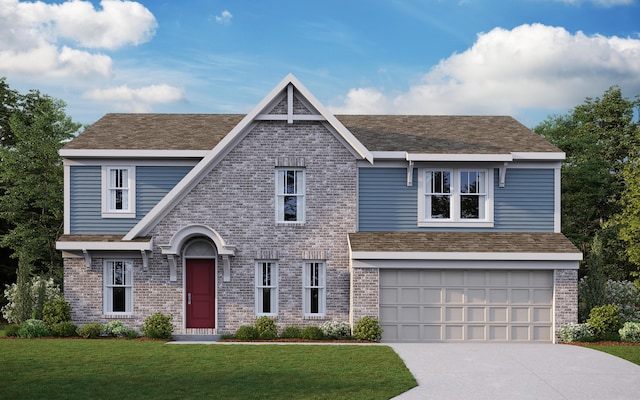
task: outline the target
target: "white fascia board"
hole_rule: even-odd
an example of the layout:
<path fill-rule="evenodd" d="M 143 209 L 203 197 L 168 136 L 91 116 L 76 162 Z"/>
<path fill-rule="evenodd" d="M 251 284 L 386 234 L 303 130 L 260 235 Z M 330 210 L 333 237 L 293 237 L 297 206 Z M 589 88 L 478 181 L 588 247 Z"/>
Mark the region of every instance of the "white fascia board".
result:
<path fill-rule="evenodd" d="M 103 158 L 203 158 L 212 150 L 102 150 L 80 149 L 61 149 L 59 152 L 60 156 L 70 158 L 94 158 L 98 157 Z"/>
<path fill-rule="evenodd" d="M 522 261 L 508 260 L 350 260 L 352 268 L 402 269 L 454 269 L 458 270 L 462 269 L 473 270 L 543 270 L 566 269 L 579 269 L 579 261 L 550 261 L 526 260 Z"/>
<path fill-rule="evenodd" d="M 375 160 L 407 160 L 407 156 L 408 156 L 407 152 L 403 151 L 373 151 L 371 152 Z"/>
<path fill-rule="evenodd" d="M 523 252 L 519 253 L 497 252 L 358 252 L 356 251 L 352 253 L 352 259 L 365 260 L 365 259 L 390 260 L 394 259 L 399 260 L 501 260 L 524 261 L 530 260 L 543 261 L 580 261 L 583 257 L 582 253 L 531 253 Z"/>
<path fill-rule="evenodd" d="M 408 161 L 439 162 L 492 162 L 509 162 L 513 160 L 512 154 L 430 154 L 422 153 L 420 154 L 407 154 L 406 158 Z"/>
<path fill-rule="evenodd" d="M 152 251 L 153 247 L 153 242 L 151 240 L 147 242 L 91 242 L 69 241 L 60 241 L 56 242 L 56 249 L 64 251 L 85 250 L 89 251 L 102 250 L 131 251 Z"/>
<path fill-rule="evenodd" d="M 566 159 L 566 154 L 563 152 L 512 152 L 513 160 L 558 160 L 560 161 Z"/>

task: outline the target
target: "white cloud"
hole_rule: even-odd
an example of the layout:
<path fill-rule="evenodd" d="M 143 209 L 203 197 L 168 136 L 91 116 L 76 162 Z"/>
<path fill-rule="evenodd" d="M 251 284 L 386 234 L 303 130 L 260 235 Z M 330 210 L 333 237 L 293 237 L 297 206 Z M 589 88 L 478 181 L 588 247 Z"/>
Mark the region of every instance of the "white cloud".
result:
<path fill-rule="evenodd" d="M 600 35 L 588 36 L 581 32 L 573 34 L 562 28 L 534 24 L 519 26 L 511 30 L 496 28 L 487 33 L 479 34 L 476 43 L 465 51 L 442 60 L 404 93 L 388 95 L 376 88 L 357 88 L 350 90 L 343 100 L 343 104 L 332 108 L 337 113 L 481 114 L 515 114 L 527 108 L 548 109 L 567 109 L 582 102 L 586 96 L 600 96 L 605 89 L 615 84 L 640 91 L 640 38 L 607 37 Z"/>
<path fill-rule="evenodd" d="M 0 0 L 0 74 L 7 73 L 56 77 L 65 77 L 110 76 L 112 69 L 112 61 L 107 55 L 93 53 L 84 49 L 115 49 L 128 45 L 136 45 L 148 41 L 154 35 L 157 23 L 151 12 L 139 3 L 127 1 L 111 0 L 103 0 L 98 11 L 89 1 L 69 1 L 59 4 L 49 4 L 41 2 L 21 2 L 17 0 Z"/>
<path fill-rule="evenodd" d="M 215 21 L 220 24 L 225 25 L 229 25 L 233 16 L 232 15 L 229 11 L 225 10 L 219 16 L 215 16 Z"/>
<path fill-rule="evenodd" d="M 610 7 L 628 5 L 634 4 L 635 0 L 556 0 L 566 3 L 570 4 L 579 5 L 585 3 L 592 3 L 599 6 L 604 7 Z"/>
<path fill-rule="evenodd" d="M 184 93 L 182 89 L 165 84 L 153 85 L 135 89 L 126 85 L 104 89 L 95 89 L 84 94 L 84 97 L 93 100 L 109 102 L 115 104 L 115 107 L 122 111 L 135 112 L 151 112 L 151 104 L 163 104 L 176 102 L 184 99 Z"/>

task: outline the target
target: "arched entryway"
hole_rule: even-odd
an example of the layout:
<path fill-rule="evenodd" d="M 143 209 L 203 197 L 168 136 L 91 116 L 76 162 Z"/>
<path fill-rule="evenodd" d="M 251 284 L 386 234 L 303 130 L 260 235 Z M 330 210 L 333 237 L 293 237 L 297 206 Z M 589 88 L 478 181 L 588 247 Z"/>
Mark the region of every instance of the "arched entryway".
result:
<path fill-rule="evenodd" d="M 216 329 L 216 264 L 217 254 L 215 246 L 209 240 L 203 239 L 193 239 L 184 247 L 185 295 L 185 328 L 190 329 Z"/>

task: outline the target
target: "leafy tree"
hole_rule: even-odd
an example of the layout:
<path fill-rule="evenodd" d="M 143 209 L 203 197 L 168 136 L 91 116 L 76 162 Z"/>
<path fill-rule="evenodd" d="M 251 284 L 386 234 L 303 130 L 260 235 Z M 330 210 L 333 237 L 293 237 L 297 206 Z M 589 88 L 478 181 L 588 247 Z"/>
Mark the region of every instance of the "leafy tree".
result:
<path fill-rule="evenodd" d="M 626 280 L 634 266 L 629 263 L 619 233 L 619 227 L 608 222 L 623 210 L 622 194 L 625 188 L 625 178 L 623 173 L 640 141 L 638 134 L 637 109 L 640 104 L 639 99 L 631 100 L 623 97 L 619 87 L 613 86 L 607 90 L 601 98 L 587 98 L 584 104 L 578 105 L 567 115 L 550 117 L 533 129 L 567 153 L 562 168 L 562 231 L 586 254 L 591 247 L 590 243 L 598 232 L 602 242 L 603 269 L 608 276 Z"/>
<path fill-rule="evenodd" d="M 626 251 L 630 261 L 640 269 L 640 158 L 637 151 L 635 155 L 630 161 L 625 169 L 623 174 L 626 182 L 626 189 L 622 196 L 624 209 L 613 223 L 620 229 L 620 236 L 626 245 Z"/>
<path fill-rule="evenodd" d="M 0 185 L 3 189 L 0 193 L 0 218 L 8 224 L 9 230 L 0 237 L 0 246 L 13 249 L 13 257 L 19 260 L 18 268 L 31 269 L 46 272 L 51 276 L 61 275 L 59 255 L 55 248 L 55 241 L 61 232 L 63 217 L 63 172 L 59 150 L 65 141 L 69 139 L 81 127 L 64 113 L 65 103 L 51 98 L 33 90 L 29 94 L 21 97 L 21 112 L 15 112 L 8 118 L 12 144 L 0 147 Z"/>

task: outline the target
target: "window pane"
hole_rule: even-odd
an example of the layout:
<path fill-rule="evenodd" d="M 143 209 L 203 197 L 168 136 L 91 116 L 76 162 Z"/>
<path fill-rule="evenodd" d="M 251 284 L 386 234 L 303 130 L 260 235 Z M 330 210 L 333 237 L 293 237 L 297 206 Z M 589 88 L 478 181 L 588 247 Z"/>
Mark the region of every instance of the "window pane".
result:
<path fill-rule="evenodd" d="M 480 213 L 479 202 L 480 196 L 476 195 L 463 195 L 465 196 L 460 196 L 461 200 L 461 218 L 466 219 L 477 219 L 480 217 Z"/>
<path fill-rule="evenodd" d="M 462 171 L 460 174 L 461 183 L 460 181 L 460 189 L 461 193 L 484 193 L 485 177 L 485 173 L 482 171 Z"/>
<path fill-rule="evenodd" d="M 297 221 L 297 200 L 298 200 L 296 196 L 284 196 L 284 221 Z"/>
<path fill-rule="evenodd" d="M 112 287 L 112 312 L 126 312 L 126 289 L 123 287 Z"/>
<path fill-rule="evenodd" d="M 264 313 L 270 313 L 272 312 L 271 307 L 271 301 L 272 289 L 262 289 L 262 308 L 261 312 Z"/>
<path fill-rule="evenodd" d="M 113 284 L 116 285 L 123 285 L 125 284 L 125 280 L 124 275 L 123 266 L 122 262 L 114 262 L 113 273 Z"/>
<path fill-rule="evenodd" d="M 295 194 L 297 193 L 296 188 L 297 188 L 296 183 L 296 171 L 291 170 L 287 170 L 284 177 L 285 181 L 285 188 L 284 193 L 287 194 Z"/>
<path fill-rule="evenodd" d="M 320 312 L 319 303 L 319 289 L 317 288 L 311 288 L 310 291 L 310 313 L 318 313 Z"/>
<path fill-rule="evenodd" d="M 431 198 L 431 210 L 430 216 L 434 219 L 450 219 L 450 196 L 437 196 L 433 195 Z"/>

